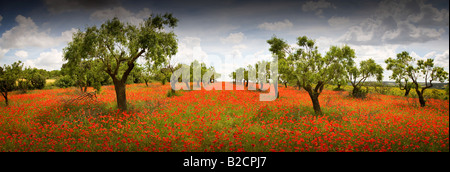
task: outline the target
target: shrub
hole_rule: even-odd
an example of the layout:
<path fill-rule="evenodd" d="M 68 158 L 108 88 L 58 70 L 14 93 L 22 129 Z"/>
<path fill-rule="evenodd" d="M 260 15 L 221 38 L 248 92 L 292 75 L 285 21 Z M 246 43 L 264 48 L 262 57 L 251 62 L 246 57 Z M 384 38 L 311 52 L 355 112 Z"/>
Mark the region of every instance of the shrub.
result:
<path fill-rule="evenodd" d="M 63 76 L 59 78 L 55 81 L 55 85 L 61 88 L 67 88 L 73 86 L 74 83 L 72 78 L 70 76 L 66 75 L 64 76 Z"/>
<path fill-rule="evenodd" d="M 43 89 L 45 86 L 46 82 L 46 78 L 42 75 L 38 73 L 35 74 L 34 74 L 30 77 L 30 81 L 32 88 L 37 89 Z"/>
<path fill-rule="evenodd" d="M 176 96 L 180 96 L 181 95 L 177 92 L 172 92 L 172 90 L 169 90 L 166 95 L 168 97 Z"/>
<path fill-rule="evenodd" d="M 98 95 L 101 91 L 101 88 L 102 86 L 100 82 L 96 82 L 92 84 L 93 88 L 97 91 Z"/>
<path fill-rule="evenodd" d="M 24 80 L 20 80 L 18 81 L 17 82 L 17 89 L 21 92 L 19 93 L 23 94 L 27 93 L 28 89 L 30 89 L 32 87 L 29 82 L 30 81 Z"/>
<path fill-rule="evenodd" d="M 351 92 L 351 96 L 355 98 L 364 99 L 366 98 L 369 91 L 370 90 L 366 89 L 354 88 L 355 89 Z"/>

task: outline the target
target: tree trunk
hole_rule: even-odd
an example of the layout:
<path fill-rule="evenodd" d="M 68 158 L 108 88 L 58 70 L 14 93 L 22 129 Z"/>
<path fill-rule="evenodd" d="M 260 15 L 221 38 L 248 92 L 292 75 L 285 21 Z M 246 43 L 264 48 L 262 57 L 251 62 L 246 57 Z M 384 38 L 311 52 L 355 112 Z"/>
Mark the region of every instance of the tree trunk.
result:
<path fill-rule="evenodd" d="M 262 91 L 264 87 L 264 83 L 262 82 L 260 82 L 260 90 Z"/>
<path fill-rule="evenodd" d="M 126 85 L 120 81 L 118 81 L 114 82 L 114 84 L 116 93 L 117 103 L 118 108 L 122 111 L 126 111 L 127 109 L 126 92 Z"/>
<path fill-rule="evenodd" d="M 287 82 L 284 82 L 285 88 L 287 88 Z"/>
<path fill-rule="evenodd" d="M 197 80 L 197 86 L 200 87 L 200 82 L 201 81 Z"/>
<path fill-rule="evenodd" d="M 409 94 L 411 89 L 409 88 L 410 89 L 406 88 L 405 91 L 404 97 L 405 96 L 406 98 Z"/>
<path fill-rule="evenodd" d="M 354 96 L 358 96 L 356 95 L 360 92 L 358 87 L 357 86 L 353 86 L 352 95 Z"/>
<path fill-rule="evenodd" d="M 189 82 L 185 82 L 185 84 L 188 90 L 190 90 L 190 87 Z"/>
<path fill-rule="evenodd" d="M 278 84 L 279 83 L 274 83 L 274 87 L 277 100 L 279 97 Z"/>
<path fill-rule="evenodd" d="M 248 79 L 247 81 L 246 79 L 246 87 L 248 87 L 249 83 Z"/>
<path fill-rule="evenodd" d="M 337 87 L 338 85 L 337 90 L 341 90 L 341 85 L 339 84 L 338 83 Z"/>
<path fill-rule="evenodd" d="M 6 106 L 10 105 L 9 104 L 8 99 L 8 92 L 4 92 L 3 94 L 2 92 L 3 98 L 4 96 Z"/>
<path fill-rule="evenodd" d="M 87 91 L 88 86 L 85 86 L 83 92 L 86 93 Z"/>
<path fill-rule="evenodd" d="M 322 113 L 319 101 L 319 94 L 317 93 L 312 92 L 314 91 L 308 91 L 310 97 L 313 104 L 313 108 L 314 110 L 316 115 L 322 115 Z"/>
<path fill-rule="evenodd" d="M 426 103 L 425 98 L 424 100 L 423 92 L 420 91 L 416 89 L 416 92 L 419 98 L 419 102 L 421 107 L 425 107 Z"/>

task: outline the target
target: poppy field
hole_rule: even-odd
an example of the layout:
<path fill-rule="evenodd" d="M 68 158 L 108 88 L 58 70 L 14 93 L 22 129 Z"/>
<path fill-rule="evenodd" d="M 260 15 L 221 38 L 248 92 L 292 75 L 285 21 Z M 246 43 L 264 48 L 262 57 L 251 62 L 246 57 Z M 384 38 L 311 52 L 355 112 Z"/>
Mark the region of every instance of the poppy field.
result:
<path fill-rule="evenodd" d="M 101 93 L 94 98 L 76 102 L 72 101 L 79 93 L 77 89 L 73 88 L 30 91 L 26 94 L 11 94 L 9 106 L 0 106 L 0 151 L 5 152 L 133 152 L 449 152 L 449 100 L 428 99 L 426 107 L 412 106 L 418 99 L 372 93 L 365 99 L 358 99 L 348 96 L 348 92 L 324 90 L 319 99 L 324 115 L 315 115 L 307 92 L 290 87 L 279 87 L 280 98 L 274 101 L 263 102 L 258 100 L 261 92 L 249 90 L 178 91 L 177 96 L 167 97 L 167 91 L 171 89 L 169 84 L 152 83 L 148 87 L 144 84 L 127 85 L 128 110 L 123 112 L 117 109 L 115 101 L 116 97 L 113 86 L 103 86 Z"/>

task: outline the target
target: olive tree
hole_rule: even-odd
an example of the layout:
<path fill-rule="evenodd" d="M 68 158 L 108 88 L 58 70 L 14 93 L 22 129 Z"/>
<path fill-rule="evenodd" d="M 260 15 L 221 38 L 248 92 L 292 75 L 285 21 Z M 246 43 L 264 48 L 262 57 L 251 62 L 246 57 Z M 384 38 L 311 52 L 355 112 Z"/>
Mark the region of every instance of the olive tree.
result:
<path fill-rule="evenodd" d="M 176 55 L 177 49 L 176 35 L 172 31 L 168 32 L 168 28 L 173 28 L 177 26 L 178 19 L 174 18 L 171 13 L 163 15 L 152 15 L 138 26 L 122 22 L 117 18 L 107 21 L 99 27 L 95 26 L 89 27 L 83 32 L 79 31 L 73 35 L 73 39 L 64 50 L 64 60 L 71 62 L 77 62 L 88 59 L 98 60 L 101 65 L 101 69 L 107 73 L 111 78 L 115 87 L 118 108 L 122 110 L 127 110 L 126 93 L 126 82 L 129 76 L 136 64 L 137 59 L 143 58 L 147 61 L 153 61 L 157 66 L 167 61 L 168 56 Z"/>
<path fill-rule="evenodd" d="M 297 37 L 297 44 L 299 48 L 293 48 L 287 44 L 284 40 L 274 37 L 267 42 L 271 45 L 270 50 L 276 58 L 286 58 L 292 65 L 292 74 L 296 77 L 299 82 L 301 87 L 307 91 L 311 99 L 315 113 L 319 115 L 322 113 L 319 101 L 319 96 L 322 92 L 325 85 L 335 78 L 336 78 L 339 73 L 345 72 L 340 65 L 344 61 L 349 57 L 327 55 L 323 56 L 319 53 L 315 41 L 305 36 Z"/>

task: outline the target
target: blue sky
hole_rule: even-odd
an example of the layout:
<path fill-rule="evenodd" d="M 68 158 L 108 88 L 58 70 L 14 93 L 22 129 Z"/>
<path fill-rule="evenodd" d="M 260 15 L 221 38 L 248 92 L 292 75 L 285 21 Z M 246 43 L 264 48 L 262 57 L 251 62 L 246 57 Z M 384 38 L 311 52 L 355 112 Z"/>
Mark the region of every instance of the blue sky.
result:
<path fill-rule="evenodd" d="M 266 41 L 275 35 L 286 40 L 293 45 L 297 37 L 305 35 L 315 40 L 323 54 L 333 45 L 350 45 L 356 52 L 358 62 L 372 57 L 385 68 L 384 60 L 403 51 L 408 51 L 415 59 L 434 58 L 437 66 L 443 66 L 448 72 L 449 52 L 449 1 L 445 0 L 281 0 L 226 0 L 218 1 L 194 0 L 190 1 L 172 0 L 159 1 L 83 0 L 56 0 L 26 1 L 0 1 L 0 65 L 7 64 L 20 60 L 28 66 L 50 70 L 59 69 L 63 63 L 62 58 L 62 50 L 71 39 L 71 34 L 78 29 L 84 30 L 85 26 L 99 25 L 108 19 L 115 17 L 132 24 L 137 24 L 152 13 L 171 13 L 180 20 L 178 27 L 174 30 L 179 40 L 179 51 L 171 63 L 187 63 L 196 59 L 215 66 L 217 71 L 223 74 L 222 80 L 229 80 L 228 75 L 233 69 L 255 63 L 260 60 L 270 60 L 271 56 Z M 386 71 L 384 80 L 389 80 L 390 72 Z"/>

